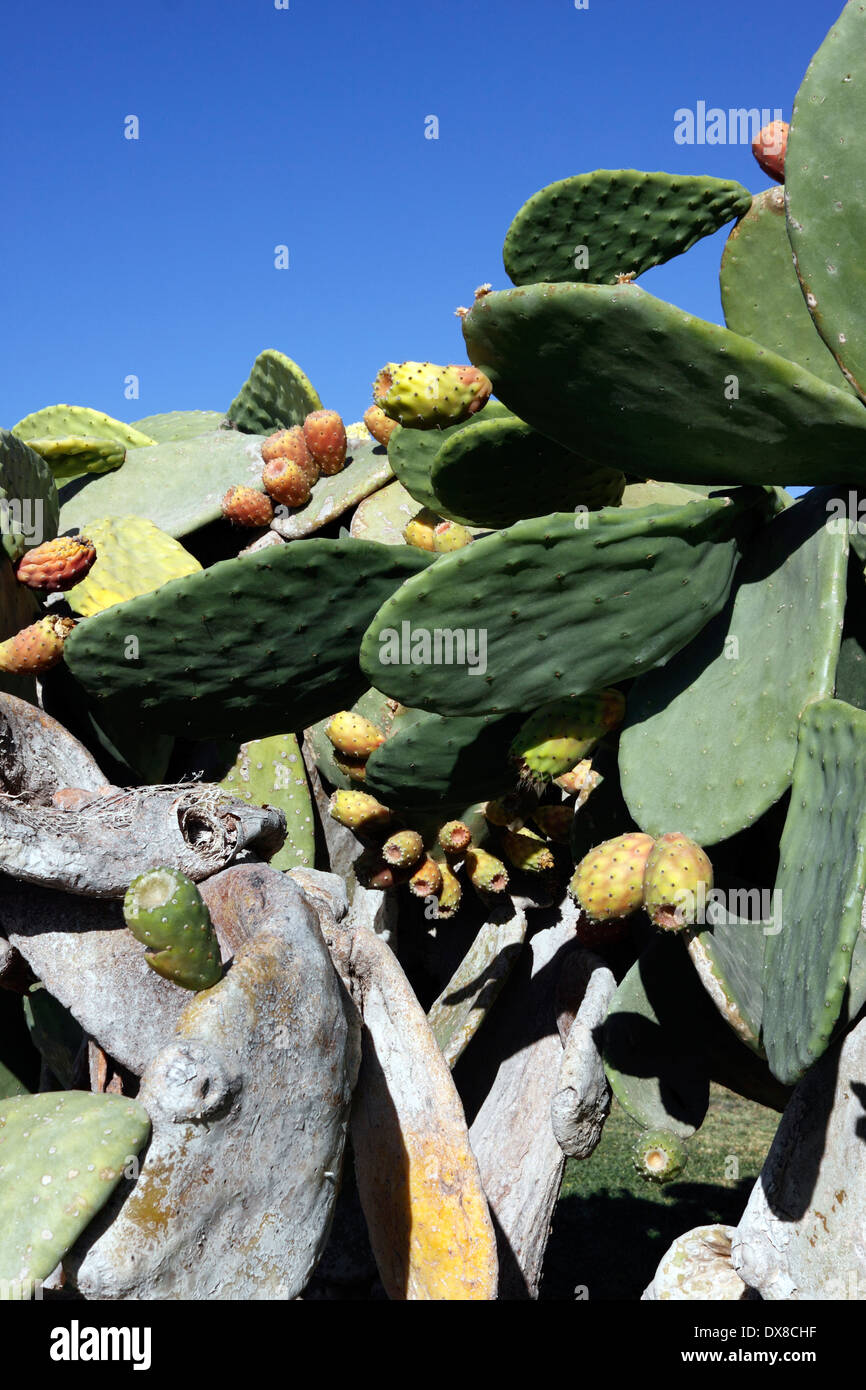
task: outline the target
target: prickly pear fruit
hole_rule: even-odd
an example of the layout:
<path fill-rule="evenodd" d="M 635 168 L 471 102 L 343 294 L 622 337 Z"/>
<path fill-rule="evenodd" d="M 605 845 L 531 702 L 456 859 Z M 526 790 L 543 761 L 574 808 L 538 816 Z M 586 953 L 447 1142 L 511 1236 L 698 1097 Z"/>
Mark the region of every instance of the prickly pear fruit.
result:
<path fill-rule="evenodd" d="M 455 820 L 446 823 L 439 829 L 437 838 L 440 847 L 448 853 L 459 853 L 465 850 L 471 845 L 472 837 L 469 827 L 463 821 Z"/>
<path fill-rule="evenodd" d="M 519 796 L 514 793 L 508 793 L 504 797 L 488 801 L 483 808 L 485 819 L 494 826 L 516 830 L 521 829 L 524 823 L 521 800 Z"/>
<path fill-rule="evenodd" d="M 518 869 L 532 873 L 544 873 L 554 868 L 555 862 L 552 852 L 542 839 L 525 828 L 519 832 L 504 830 L 502 836 L 502 846 L 509 861 Z"/>
<path fill-rule="evenodd" d="M 408 868 L 418 863 L 424 851 L 422 836 L 418 832 L 408 829 L 395 833 L 386 840 L 382 847 L 382 857 L 388 864 L 400 868 Z"/>
<path fill-rule="evenodd" d="M 788 122 L 776 120 L 770 123 L 759 131 L 752 143 L 752 152 L 762 170 L 779 183 L 784 183 L 784 170 L 789 128 Z"/>
<path fill-rule="evenodd" d="M 423 899 L 438 895 L 442 887 L 442 872 L 439 864 L 427 854 L 419 867 L 412 875 L 409 881 L 409 888 L 413 895 Z"/>
<path fill-rule="evenodd" d="M 563 803 L 558 805 L 542 805 L 537 807 L 532 815 L 532 819 L 545 836 L 557 843 L 569 844 L 574 818 L 574 807 L 568 803 Z"/>
<path fill-rule="evenodd" d="M 408 544 L 430 552 L 434 551 L 434 534 L 436 526 L 441 523 L 442 518 L 427 508 L 422 508 L 404 529 L 403 536 Z"/>
<path fill-rule="evenodd" d="M 583 759 L 570 771 L 554 779 L 554 784 L 564 790 L 568 795 L 574 795 L 578 798 L 574 804 L 574 810 L 580 809 L 594 789 L 600 784 L 603 779 L 601 774 L 594 770 L 590 759 Z"/>
<path fill-rule="evenodd" d="M 85 578 L 97 558 L 95 548 L 89 539 L 80 535 L 58 537 L 26 552 L 16 567 L 16 576 L 19 582 L 30 588 L 50 593 L 68 590 Z"/>
<path fill-rule="evenodd" d="M 384 891 L 397 885 L 397 877 L 394 868 L 385 862 L 378 848 L 364 851 L 355 861 L 353 867 L 356 879 L 363 887 Z"/>
<path fill-rule="evenodd" d="M 666 930 L 678 930 L 697 921 L 701 893 L 706 894 L 713 887 L 713 870 L 710 860 L 701 847 L 680 832 L 670 832 L 659 837 L 646 863 L 644 881 L 644 905 L 654 924 Z"/>
<path fill-rule="evenodd" d="M 687 1160 L 687 1149 L 678 1136 L 670 1132 L 661 1130 L 649 1130 L 640 1135 L 632 1150 L 633 1163 L 637 1172 L 646 1180 L 662 1184 L 677 1178 L 685 1167 Z"/>
<path fill-rule="evenodd" d="M 337 751 L 345 755 L 365 758 L 386 741 L 381 731 L 368 719 L 358 714 L 344 710 L 337 713 L 332 717 L 325 729 L 326 735 Z"/>
<path fill-rule="evenodd" d="M 588 692 L 574 699 L 558 700 L 540 708 L 527 719 L 513 740 L 510 755 L 519 763 L 521 776 L 526 781 L 544 783 L 564 774 L 589 753 L 606 733 L 620 724 L 624 716 L 625 702 L 620 692 L 614 688 Z"/>
<path fill-rule="evenodd" d="M 489 379 L 475 367 L 454 365 L 438 366 L 429 362 L 405 362 L 401 364 L 389 363 L 379 371 L 373 385 L 373 401 L 389 417 L 404 426 L 425 429 L 446 427 L 467 419 L 486 404 L 492 389 Z"/>
<path fill-rule="evenodd" d="M 626 916 L 642 907 L 644 891 L 644 871 L 654 844 L 653 838 L 641 832 L 630 832 L 597 845 L 579 863 L 569 884 L 569 894 L 592 920 L 599 922 Z"/>
<path fill-rule="evenodd" d="M 75 626 L 73 619 L 48 615 L 0 644 L 0 670 L 15 674 L 37 674 L 52 668 L 62 659 L 64 642 Z"/>
<path fill-rule="evenodd" d="M 266 491 L 271 498 L 278 503 L 290 507 L 299 507 L 308 502 L 311 494 L 311 486 L 309 476 L 300 465 L 283 458 L 276 458 L 265 464 L 262 474 L 262 481 Z"/>
<path fill-rule="evenodd" d="M 219 943 L 207 908 L 195 883 L 177 869 L 156 867 L 133 879 L 124 898 L 123 911 L 126 925 L 135 937 L 146 946 L 145 961 L 155 972 L 188 990 L 200 991 L 216 984 L 223 975 Z"/>
<path fill-rule="evenodd" d="M 446 862 L 441 862 L 439 866 L 441 877 L 441 885 L 437 893 L 437 919 L 447 919 L 455 915 L 459 907 L 462 896 L 462 887 L 460 881 Z"/>
<path fill-rule="evenodd" d="M 221 507 L 223 516 L 236 525 L 259 528 L 269 525 L 274 515 L 273 503 L 268 495 L 248 486 L 238 485 L 228 489 L 222 500 Z"/>
<path fill-rule="evenodd" d="M 361 781 L 366 781 L 366 772 L 367 756 L 357 757 L 340 753 L 335 750 L 333 757 L 334 764 L 344 775 L 354 780 Z"/>
<path fill-rule="evenodd" d="M 347 436 L 344 423 L 337 411 L 321 409 L 308 414 L 303 423 L 303 434 L 309 454 L 317 465 L 322 475 L 331 476 L 341 472 L 344 466 L 347 450 Z"/>
<path fill-rule="evenodd" d="M 328 809 L 332 818 L 356 832 L 365 833 L 389 824 L 391 820 L 391 811 L 368 793 L 352 790 L 337 790 L 332 794 Z"/>
<path fill-rule="evenodd" d="M 504 862 L 486 851 L 474 847 L 467 850 L 465 862 L 467 874 L 474 888 L 482 892 L 496 893 L 504 892 L 508 884 L 508 872 Z"/>
<path fill-rule="evenodd" d="M 267 464 L 282 459 L 295 464 L 306 474 L 310 487 L 318 480 L 320 472 L 319 465 L 311 455 L 306 440 L 303 428 L 298 425 L 288 429 L 275 432 L 264 441 L 261 452 L 263 463 Z"/>
<path fill-rule="evenodd" d="M 371 435 L 379 444 L 387 446 L 389 440 L 394 431 L 399 428 L 398 422 L 389 418 L 379 406 L 373 405 L 364 413 L 363 420 L 366 427 Z"/>
<path fill-rule="evenodd" d="M 449 520 L 443 520 L 433 528 L 432 549 L 435 553 L 447 553 L 462 548 L 471 543 L 473 538 L 470 531 L 459 523 Z"/>

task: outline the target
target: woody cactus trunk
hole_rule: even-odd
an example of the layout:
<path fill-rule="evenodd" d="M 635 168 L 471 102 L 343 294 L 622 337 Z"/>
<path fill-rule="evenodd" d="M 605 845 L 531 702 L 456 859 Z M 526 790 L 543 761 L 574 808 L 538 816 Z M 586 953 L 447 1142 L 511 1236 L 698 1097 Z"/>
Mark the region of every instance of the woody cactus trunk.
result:
<path fill-rule="evenodd" d="M 0 1232 L 0 1287 L 11 1297 L 49 1277 L 84 1298 L 387 1296 L 390 1300 L 536 1298 L 565 1159 L 593 1152 L 614 1096 L 635 1125 L 635 1163 L 650 1180 L 678 1174 L 714 1081 L 782 1113 L 778 1139 L 738 1229 L 684 1233 L 646 1297 L 836 1298 L 844 1270 L 862 1275 L 866 1188 L 855 1136 L 862 1121 L 844 1083 L 864 1062 L 866 834 L 866 549 L 858 523 L 866 476 L 866 283 L 862 274 L 866 9 L 850 0 L 809 67 L 794 105 L 786 152 L 757 149 L 780 183 L 754 195 L 735 181 L 623 169 L 576 174 L 539 191 L 513 218 L 502 253 L 511 288 L 484 285 L 458 314 L 469 363 L 386 363 L 365 423 L 344 427 L 291 358 L 267 349 L 226 411 L 181 411 L 125 424 L 89 407 L 47 406 L 0 435 L 3 512 L 0 780 L 0 1207 L 16 1213 Z M 729 226 L 720 272 L 726 327 L 703 321 L 643 290 L 640 275 Z M 76 1172 L 104 1144 L 95 1131 L 107 1115 L 119 1117 L 101 1181 L 82 1179 L 48 1241 L 40 1187 L 51 1134 Z"/>

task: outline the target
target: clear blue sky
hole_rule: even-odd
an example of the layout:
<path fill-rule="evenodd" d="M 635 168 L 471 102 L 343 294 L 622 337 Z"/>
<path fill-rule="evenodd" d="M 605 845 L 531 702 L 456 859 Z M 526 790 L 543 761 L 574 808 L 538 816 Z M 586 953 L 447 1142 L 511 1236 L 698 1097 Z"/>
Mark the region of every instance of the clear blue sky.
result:
<path fill-rule="evenodd" d="M 570 0 L 379 0 L 293 0 L 282 10 L 271 0 L 4 1 L 0 17 L 4 61 L 1 93 L 4 208 L 0 233 L 3 333 L 0 422 L 7 427 L 32 410 L 61 401 L 92 406 L 127 420 L 166 409 L 226 409 L 261 348 L 277 347 L 302 364 L 327 405 L 355 420 L 369 404 L 372 378 L 386 359 L 466 360 L 455 309 L 482 280 L 505 286 L 500 249 L 509 221 L 528 196 L 552 180 L 600 167 L 631 167 L 735 177 L 756 191 L 768 185 L 746 146 L 684 146 L 674 143 L 674 110 L 684 106 L 782 108 L 786 120 L 808 60 L 842 9 L 842 0 L 790 0 L 782 7 L 749 0 L 594 0 L 582 11 Z M 648 290 L 720 322 L 717 274 L 724 232 L 642 279 Z M 124 399 L 124 378 L 140 377 L 140 400 Z M 288 245 L 290 269 L 274 269 L 274 247 Z M 124 139 L 126 116 L 138 116 L 140 139 Z M 423 138 L 429 115 L 439 117 L 439 140 Z"/>

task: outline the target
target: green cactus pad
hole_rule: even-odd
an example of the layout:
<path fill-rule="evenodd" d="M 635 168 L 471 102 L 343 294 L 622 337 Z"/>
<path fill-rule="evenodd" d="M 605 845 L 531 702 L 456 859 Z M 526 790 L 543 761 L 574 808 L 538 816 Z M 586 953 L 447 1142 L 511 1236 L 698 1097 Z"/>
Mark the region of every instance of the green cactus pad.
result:
<path fill-rule="evenodd" d="M 152 415 L 133 422 L 133 427 L 149 436 L 157 443 L 177 442 L 199 437 L 219 429 L 226 419 L 224 413 L 219 411 L 190 410 L 169 412 Z"/>
<path fill-rule="evenodd" d="M 353 538 L 370 540 L 385 544 L 398 545 L 406 544 L 403 532 L 406 526 L 419 511 L 418 503 L 407 491 L 399 481 L 393 481 L 378 490 L 359 504 L 352 518 L 349 529 Z"/>
<path fill-rule="evenodd" d="M 107 1200 L 151 1133 L 148 1112 L 137 1101 L 114 1095 L 67 1091 L 0 1100 L 0 1287 L 4 1297 L 20 1298 L 20 1287 L 46 1278 Z"/>
<path fill-rule="evenodd" d="M 578 517 L 561 514 L 525 521 L 480 539 L 464 549 L 438 558 L 428 573 L 409 580 L 382 608 L 364 635 L 361 664 L 372 684 L 408 705 L 454 716 L 527 710 L 638 674 L 679 650 L 721 609 L 727 599 L 742 541 L 755 524 L 750 504 L 764 505 L 765 495 L 749 492 L 737 498 L 704 499 L 678 508 L 608 509 Z M 455 631 L 466 646 L 463 665 L 460 649 L 445 642 Z"/>
<path fill-rule="evenodd" d="M 418 710 L 403 713 L 395 722 L 391 735 L 367 760 L 364 787 L 385 804 L 401 808 L 459 807 L 482 799 L 495 798 L 515 784 L 515 771 L 508 758 L 510 743 L 521 721 L 519 716 L 448 718 Z"/>
<path fill-rule="evenodd" d="M 110 441 L 129 449 L 151 445 L 156 442 L 153 438 L 132 426 L 91 408 L 59 404 L 35 412 L 21 419 L 11 430 L 16 436 L 26 441 L 31 439 L 46 440 L 62 440 L 72 437 Z"/>
<path fill-rule="evenodd" d="M 662 1184 L 675 1180 L 683 1171 L 686 1166 L 688 1156 L 686 1148 L 681 1139 L 674 1132 L 663 1130 L 647 1130 L 637 1138 L 632 1149 L 632 1158 L 636 1172 L 647 1181 Z"/>
<path fill-rule="evenodd" d="M 794 102 L 785 166 L 788 231 L 802 288 L 817 329 L 839 365 L 860 396 L 866 399 L 866 266 L 863 255 L 866 218 L 861 192 L 866 170 L 866 156 L 861 139 L 864 111 L 862 92 L 866 73 L 866 10 L 858 0 L 849 1 L 810 64 Z"/>
<path fill-rule="evenodd" d="M 6 430 L 0 430 L 0 532 L 5 552 L 17 560 L 23 552 L 55 537 L 58 529 L 59 503 L 56 485 L 49 465 L 25 443 Z M 15 534 L 16 530 L 21 537 L 20 542 Z"/>
<path fill-rule="evenodd" d="M 611 283 L 618 274 L 637 275 L 674 257 L 749 209 L 752 194 L 737 182 L 706 177 L 640 171 L 603 169 L 557 181 L 536 193 L 518 212 L 507 232 L 503 250 L 504 268 L 515 285 L 569 281 Z"/>
<path fill-rule="evenodd" d="M 711 896 L 706 906 L 705 921 L 688 934 L 688 949 L 699 978 L 722 1016 L 738 1037 L 754 1052 L 763 1056 L 760 1037 L 763 1002 L 762 977 L 767 928 L 772 932 L 777 924 L 759 916 L 765 903 L 759 889 L 732 882 L 722 875 L 715 886 L 722 898 Z M 752 917 L 746 914 L 752 905 L 754 909 Z"/>
<path fill-rule="evenodd" d="M 228 487 L 238 483 L 262 490 L 261 438 L 232 431 L 219 431 L 200 437 L 131 450 L 122 469 L 90 480 L 71 496 L 65 488 L 60 523 L 62 530 L 85 530 L 91 518 L 125 517 L 133 513 L 146 519 L 175 539 L 180 539 L 221 516 L 221 501 Z"/>
<path fill-rule="evenodd" d="M 133 936 L 146 947 L 145 961 L 155 972 L 186 989 L 197 992 L 214 986 L 222 976 L 222 969 L 219 943 L 206 905 L 195 883 L 177 869 L 155 867 L 132 880 L 126 893 L 123 904 L 124 919 Z"/>
<path fill-rule="evenodd" d="M 719 615 L 675 661 L 638 679 L 629 695 L 627 724 L 619 744 L 622 790 L 632 815 L 643 830 L 657 837 L 674 826 L 703 846 L 717 844 L 755 822 L 789 787 L 796 755 L 799 717 L 807 702 L 832 693 L 840 639 L 847 570 L 847 538 L 827 528 L 827 489 L 813 491 L 769 523 L 754 537 L 737 575 L 735 593 Z"/>
<path fill-rule="evenodd" d="M 296 509 L 279 509 L 271 527 L 285 539 L 294 540 L 311 534 L 332 522 L 394 478 L 386 450 L 368 435 L 366 431 L 350 427 L 347 431 L 348 449 L 345 467 L 339 473 L 329 476 L 322 475 L 314 485 L 308 503 Z"/>
<path fill-rule="evenodd" d="M 73 1089 L 78 1078 L 82 1054 L 87 1055 L 87 1037 L 82 1027 L 69 1010 L 45 988 L 38 980 L 23 998 L 24 1015 L 31 1041 L 54 1077 L 62 1088 Z"/>
<path fill-rule="evenodd" d="M 220 562 L 200 573 L 169 582 L 155 593 L 128 600 L 80 623 L 66 643 L 65 664 L 98 704 L 120 717 L 132 711 L 151 729 L 190 737 L 244 740 L 302 728 L 356 699 L 367 685 L 357 663 L 361 635 L 380 606 L 401 582 L 427 566 L 433 557 L 407 547 L 390 547 L 362 541 L 313 539 Z M 129 634 L 138 638 L 137 656 L 129 657 Z"/>
<path fill-rule="evenodd" d="M 649 481 L 638 483 L 627 483 L 620 503 L 620 507 L 633 509 L 652 505 L 669 506 L 679 506 L 699 500 L 708 495 L 710 491 L 698 491 L 678 484 Z"/>
<path fill-rule="evenodd" d="M 866 579 L 860 559 L 853 550 L 853 538 L 849 555 L 847 589 L 843 629 L 835 680 L 835 697 L 866 711 Z"/>
<path fill-rule="evenodd" d="M 785 190 L 777 185 L 756 196 L 749 212 L 730 232 L 722 258 L 720 273 L 721 296 L 727 327 L 732 331 L 753 341 L 798 364 L 831 385 L 850 392 L 851 388 L 817 332 L 805 301 L 795 269 L 785 216 Z"/>
<path fill-rule="evenodd" d="M 88 474 L 100 474 L 115 470 L 122 465 L 126 456 L 126 447 L 116 441 L 80 436 L 68 436 L 60 438 L 32 438 L 28 440 L 29 447 L 48 463 L 57 482 L 69 481 Z"/>
<path fill-rule="evenodd" d="M 262 352 L 256 358 L 247 380 L 227 411 L 227 418 L 237 429 L 245 433 L 267 435 L 278 430 L 301 425 L 308 414 L 323 407 L 322 403 L 312 384 L 296 363 L 277 350 L 270 349 Z"/>
<path fill-rule="evenodd" d="M 254 740 L 241 745 L 236 762 L 219 784 L 237 799 L 260 805 L 270 805 L 283 811 L 286 817 L 286 839 L 282 847 L 269 861 L 272 868 L 288 871 L 301 866 L 313 867 L 315 855 L 315 828 L 310 792 L 298 743 L 294 735 L 289 734 Z"/>
<path fill-rule="evenodd" d="M 724 328 L 692 316 L 634 286 L 543 284 L 483 296 L 462 322 L 470 359 L 492 379 L 497 394 L 519 417 L 568 448 L 577 438 L 585 456 L 615 467 L 630 459 L 633 470 L 663 481 L 814 485 L 826 477 L 855 486 L 866 479 L 866 414 L 850 394 L 830 386 L 801 367 Z"/>
<path fill-rule="evenodd" d="M 96 549 L 97 559 L 86 577 L 66 593 L 67 600 L 74 611 L 83 616 L 91 616 L 112 605 L 155 590 L 170 580 L 201 571 L 201 564 L 175 540 L 140 516 L 98 518 L 87 523 L 87 535 Z"/>
<path fill-rule="evenodd" d="M 395 431 L 388 443 L 388 457 L 395 476 L 416 501 L 434 511 L 438 511 L 438 499 L 432 487 L 431 476 L 440 448 L 460 432 L 474 428 L 493 419 L 513 419 L 512 414 L 499 401 L 491 401 L 469 420 L 438 430 L 425 430 L 400 428 Z M 472 524 L 468 519 L 455 517 L 466 524 Z"/>
<path fill-rule="evenodd" d="M 431 471 L 431 485 L 440 514 L 459 520 L 470 517 L 477 526 L 505 527 L 523 518 L 572 509 L 595 509 L 620 503 L 626 480 L 620 469 L 601 468 L 564 449 L 518 419 L 495 418 L 459 432 L 441 445 Z"/>
<path fill-rule="evenodd" d="M 785 1084 L 795 1083 L 826 1049 L 840 1013 L 859 931 L 866 880 L 866 819 L 862 791 L 866 774 L 866 713 L 840 701 L 828 699 L 815 702 L 806 709 L 801 722 L 790 807 L 782 838 L 776 888 L 782 901 L 784 918 L 782 931 L 767 937 L 764 961 L 763 1044 L 771 1070 Z"/>

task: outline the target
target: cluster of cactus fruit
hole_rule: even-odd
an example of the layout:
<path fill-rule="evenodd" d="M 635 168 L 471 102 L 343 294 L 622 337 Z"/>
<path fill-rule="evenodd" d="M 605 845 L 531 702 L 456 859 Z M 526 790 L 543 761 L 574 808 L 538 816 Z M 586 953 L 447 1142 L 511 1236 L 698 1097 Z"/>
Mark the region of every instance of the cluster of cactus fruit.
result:
<path fill-rule="evenodd" d="M 856 527 L 831 521 L 866 485 L 866 372 L 862 283 L 844 271 L 863 243 L 850 189 L 864 160 L 833 133 L 858 127 L 858 84 L 838 81 L 840 65 L 866 53 L 863 8 L 852 1 L 808 70 L 788 127 L 761 132 L 754 153 L 778 187 L 757 194 L 721 178 L 607 169 L 565 178 L 532 196 L 509 227 L 502 257 L 513 288 L 482 287 L 458 316 L 470 364 L 389 363 L 377 374 L 363 429 L 326 410 L 297 364 L 269 349 L 226 413 L 189 411 L 124 424 L 94 411 L 57 405 L 27 417 L 0 438 L 0 486 L 9 500 L 41 499 L 48 535 L 28 550 L 4 530 L 7 638 L 0 646 L 0 671 L 45 674 L 41 698 L 91 748 L 142 782 L 181 778 L 211 752 L 294 735 L 304 739 L 309 775 L 325 784 L 327 815 L 358 838 L 351 883 L 401 896 L 407 933 L 432 933 L 435 920 L 485 921 L 499 902 L 571 908 L 577 940 L 606 958 L 618 981 L 600 1043 L 612 1092 L 642 1131 L 634 1159 L 645 1176 L 666 1181 L 683 1168 L 682 1143 L 704 1120 L 710 1079 L 777 1106 L 866 1004 L 866 942 L 859 927 L 866 866 L 861 774 L 866 771 L 866 552 Z M 129 886 L 124 921 L 146 948 L 148 965 L 193 991 L 217 986 L 223 970 L 206 906 L 175 865 L 163 865 Z M 644 291 L 638 277 L 731 223 L 720 272 L 726 328 L 702 321 Z M 220 518 L 269 530 L 274 544 L 242 555 Z M 58 606 L 19 630 L 21 589 L 63 596 Z M 169 747 L 161 772 L 142 772 L 160 739 Z M 685 1060 L 698 1082 L 685 1095 L 677 1080 Z M 769 901 L 781 903 L 785 929 L 767 918 Z M 798 483 L 812 490 L 796 501 L 783 488 Z"/>

